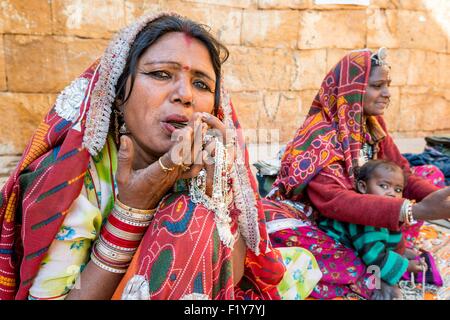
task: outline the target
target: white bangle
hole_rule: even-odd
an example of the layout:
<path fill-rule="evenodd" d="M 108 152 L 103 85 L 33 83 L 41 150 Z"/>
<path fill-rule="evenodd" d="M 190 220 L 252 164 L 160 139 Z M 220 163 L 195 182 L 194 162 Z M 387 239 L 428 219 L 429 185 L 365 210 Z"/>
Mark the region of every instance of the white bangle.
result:
<path fill-rule="evenodd" d="M 122 273 L 126 273 L 127 271 L 127 269 L 119 269 L 108 266 L 105 264 L 104 264 L 97 259 L 94 254 L 91 254 L 91 261 L 95 264 L 102 269 L 107 271 L 109 272 L 121 274 Z"/>
<path fill-rule="evenodd" d="M 405 200 L 402 205 L 400 211 L 400 221 L 404 223 L 409 226 L 414 224 L 418 222 L 414 219 L 414 217 L 412 211 L 412 207 L 415 202 L 416 201 L 412 200 L 405 199 Z"/>

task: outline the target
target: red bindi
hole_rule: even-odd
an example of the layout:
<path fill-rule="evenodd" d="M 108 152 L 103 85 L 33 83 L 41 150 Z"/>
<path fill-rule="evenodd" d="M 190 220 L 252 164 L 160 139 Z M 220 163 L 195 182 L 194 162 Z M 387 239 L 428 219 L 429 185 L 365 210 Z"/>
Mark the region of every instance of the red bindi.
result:
<path fill-rule="evenodd" d="M 182 35 L 184 35 L 184 39 L 188 47 L 189 46 L 190 46 L 193 40 L 193 38 L 189 35 L 185 33 Z"/>

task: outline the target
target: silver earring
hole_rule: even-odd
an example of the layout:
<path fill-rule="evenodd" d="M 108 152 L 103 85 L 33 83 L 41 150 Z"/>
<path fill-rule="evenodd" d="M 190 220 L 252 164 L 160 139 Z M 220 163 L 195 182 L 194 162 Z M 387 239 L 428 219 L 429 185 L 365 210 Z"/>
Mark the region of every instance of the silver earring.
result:
<path fill-rule="evenodd" d="M 119 131 L 120 134 L 128 134 L 130 133 L 127 128 L 125 122 L 124 122 L 120 128 Z"/>

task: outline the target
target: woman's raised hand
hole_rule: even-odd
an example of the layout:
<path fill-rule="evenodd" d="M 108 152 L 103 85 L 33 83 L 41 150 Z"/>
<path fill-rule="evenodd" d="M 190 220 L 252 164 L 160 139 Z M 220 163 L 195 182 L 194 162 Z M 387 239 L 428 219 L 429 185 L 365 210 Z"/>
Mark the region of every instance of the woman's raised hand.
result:
<path fill-rule="evenodd" d="M 227 160 L 228 171 L 230 167 L 236 156 L 235 134 L 234 130 L 228 130 L 222 121 L 213 115 L 206 113 L 202 113 L 201 119 L 210 129 L 213 134 L 224 146 L 226 148 L 228 161 Z M 214 158 L 217 145 L 215 139 L 212 139 L 204 144 L 202 154 L 202 163 L 194 165 L 193 170 L 195 176 L 203 167 L 206 171 L 206 194 L 211 196 L 214 180 L 214 171 L 215 167 Z"/>
<path fill-rule="evenodd" d="M 190 164 L 201 161 L 202 152 L 201 145 L 202 133 L 201 114 L 196 114 L 187 126 L 174 132 L 173 138 L 175 142 L 169 150 L 158 160 L 144 168 L 135 170 L 133 167 L 133 162 L 135 155 L 134 145 L 130 137 L 124 135 L 121 138 L 120 148 L 118 154 L 118 167 L 116 177 L 118 188 L 120 201 L 129 206 L 139 209 L 151 209 L 156 207 L 162 198 L 178 179 L 192 177 L 201 170 L 190 169 Z"/>
<path fill-rule="evenodd" d="M 450 187 L 447 187 L 436 191 L 430 194 L 421 201 L 417 203 L 413 206 L 413 215 L 415 219 L 420 220 L 427 220 L 450 219 Z"/>
<path fill-rule="evenodd" d="M 144 168 L 136 170 L 132 168 L 135 155 L 134 145 L 130 137 L 122 135 L 118 158 L 117 181 L 120 201 L 129 206 L 140 209 L 148 209 L 155 208 L 161 199 L 178 179 L 187 179 L 197 176 L 201 169 L 205 168 L 207 173 L 206 192 L 210 195 L 212 190 L 214 173 L 214 164 L 213 159 L 216 147 L 214 139 L 204 145 L 204 137 L 209 127 L 226 147 L 228 152 L 229 165 L 235 156 L 235 149 L 234 138 L 231 133 L 227 131 L 223 122 L 213 115 L 206 113 L 195 113 L 186 127 L 174 131 L 172 138 L 175 144 L 157 161 Z"/>

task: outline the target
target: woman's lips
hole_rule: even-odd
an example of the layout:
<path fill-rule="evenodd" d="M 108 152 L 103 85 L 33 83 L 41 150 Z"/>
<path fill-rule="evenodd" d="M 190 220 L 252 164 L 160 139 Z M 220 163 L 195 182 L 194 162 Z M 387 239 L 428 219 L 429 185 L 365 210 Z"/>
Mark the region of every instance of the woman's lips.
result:
<path fill-rule="evenodd" d="M 186 122 L 186 124 L 189 120 L 189 118 L 183 115 L 176 114 L 172 114 L 168 116 L 162 121 L 165 122 L 177 122 L 181 123 Z"/>
<path fill-rule="evenodd" d="M 160 122 L 162 128 L 165 133 L 169 136 L 171 136 L 174 131 L 177 130 L 171 123 L 165 122 Z"/>
<path fill-rule="evenodd" d="M 167 135 L 171 136 L 174 131 L 185 127 L 187 124 L 189 120 L 186 116 L 174 114 L 167 116 L 163 121 L 160 122 L 163 129 L 166 133 Z"/>

